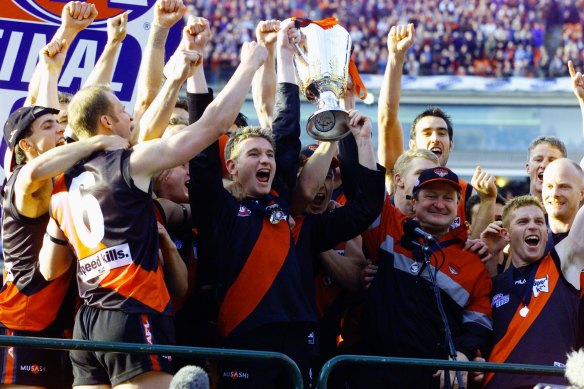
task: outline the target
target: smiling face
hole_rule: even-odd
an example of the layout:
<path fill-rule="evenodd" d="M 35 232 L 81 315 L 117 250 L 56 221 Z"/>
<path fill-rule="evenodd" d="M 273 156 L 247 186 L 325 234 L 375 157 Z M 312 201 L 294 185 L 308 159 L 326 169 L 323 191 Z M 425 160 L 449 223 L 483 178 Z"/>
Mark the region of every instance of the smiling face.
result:
<path fill-rule="evenodd" d="M 542 197 L 545 208 L 549 216 L 550 220 L 554 219 L 566 224 L 571 224 L 579 208 L 580 204 L 584 197 L 582 185 L 582 174 L 572 162 L 563 158 L 550 163 L 545 170 L 543 177 Z"/>
<path fill-rule="evenodd" d="M 540 143 L 532 149 L 529 156 L 529 160 L 526 166 L 526 170 L 529 176 L 530 182 L 530 194 L 541 200 L 542 192 L 543 178 L 544 172 L 548 164 L 555 160 L 563 157 L 562 153 L 559 149 L 548 143 Z"/>
<path fill-rule="evenodd" d="M 437 236 L 442 236 L 448 232 L 450 226 L 456 217 L 459 198 L 457 190 L 452 186 L 446 183 L 440 182 L 433 182 L 423 186 L 419 191 L 412 201 L 415 216 L 418 220 L 423 230 Z"/>
<path fill-rule="evenodd" d="M 423 157 L 415 157 L 410 162 L 408 167 L 402 174 L 396 173 L 394 177 L 394 181 L 396 184 L 397 189 L 394 196 L 396 206 L 404 215 L 412 215 L 413 213 L 411 201 L 407 200 L 406 196 L 411 196 L 413 192 L 413 188 L 421 172 L 423 171 L 437 166 L 435 162 Z"/>
<path fill-rule="evenodd" d="M 276 172 L 275 153 L 271 144 L 267 139 L 260 137 L 250 137 L 237 144 L 233 153 L 235 157 L 226 161 L 226 166 L 234 181 L 238 182 L 243 189 L 247 197 L 258 198 L 263 196 L 269 193 Z"/>
<path fill-rule="evenodd" d="M 544 254 L 548 236 L 547 232 L 547 228 L 543 211 L 537 205 L 525 205 L 514 210 L 509 221 L 508 232 L 508 239 L 510 246 L 512 261 L 516 267 L 524 266 L 539 260 Z"/>
<path fill-rule="evenodd" d="M 441 166 L 445 166 L 448 160 L 451 151 L 453 147 L 453 140 L 450 139 L 447 124 L 445 120 L 436 116 L 423 116 L 416 124 L 414 129 L 415 135 L 413 139 L 410 139 L 409 144 L 410 149 L 420 148 L 432 151 L 438 157 Z"/>

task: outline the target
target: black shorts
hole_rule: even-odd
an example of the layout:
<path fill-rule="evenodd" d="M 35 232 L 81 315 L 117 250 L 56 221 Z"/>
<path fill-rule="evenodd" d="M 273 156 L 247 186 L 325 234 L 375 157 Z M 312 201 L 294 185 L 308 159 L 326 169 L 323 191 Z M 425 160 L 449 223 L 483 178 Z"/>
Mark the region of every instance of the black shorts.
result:
<path fill-rule="evenodd" d="M 73 339 L 112 342 L 120 342 L 150 344 L 163 344 L 167 345 L 175 343 L 173 322 L 171 317 L 160 315 L 136 314 L 127 314 L 120 311 L 104 310 L 82 305 L 78 313 L 73 335 Z M 83 351 L 71 351 L 71 360 L 73 365 L 74 385 L 97 385 L 102 384 L 115 386 L 141 374 L 152 371 L 160 371 L 173 374 L 172 359 L 170 355 L 151 355 L 140 353 L 131 354 L 123 353 Z"/>
<path fill-rule="evenodd" d="M 0 347 L 0 384 L 9 384 L 39 386 L 50 388 L 70 387 L 72 381 L 71 366 L 69 361 L 68 352 L 59 350 L 50 350 L 34 348 L 12 347 Z M 63 338 L 63 334 L 52 331 L 27 331 L 11 330 L 4 328 L 0 328 L 0 335 L 55 338 Z"/>
<path fill-rule="evenodd" d="M 314 329 L 315 325 L 307 323 L 278 323 L 264 326 L 249 331 L 244 334 L 228 338 L 223 346 L 227 348 L 270 351 L 286 354 L 296 362 L 303 376 L 304 387 L 308 388 L 312 379 L 311 366 L 316 355 L 317 343 Z M 284 389 L 293 387 L 291 375 L 282 362 L 267 360 L 250 360 L 244 361 L 226 361 L 219 364 L 218 374 L 219 388 L 241 388 Z"/>

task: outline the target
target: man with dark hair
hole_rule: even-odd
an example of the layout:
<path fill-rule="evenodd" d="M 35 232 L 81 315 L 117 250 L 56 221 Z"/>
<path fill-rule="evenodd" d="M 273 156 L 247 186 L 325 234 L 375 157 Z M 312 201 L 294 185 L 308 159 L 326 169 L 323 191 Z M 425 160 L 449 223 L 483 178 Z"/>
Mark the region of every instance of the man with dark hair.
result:
<path fill-rule="evenodd" d="M 539 136 L 532 141 L 528 148 L 528 159 L 526 165 L 526 172 L 528 173 L 530 182 L 530 194 L 542 202 L 542 188 L 544 172 L 548 164 L 557 159 L 567 157 L 567 151 L 563 142 L 558 138 L 551 136 Z"/>

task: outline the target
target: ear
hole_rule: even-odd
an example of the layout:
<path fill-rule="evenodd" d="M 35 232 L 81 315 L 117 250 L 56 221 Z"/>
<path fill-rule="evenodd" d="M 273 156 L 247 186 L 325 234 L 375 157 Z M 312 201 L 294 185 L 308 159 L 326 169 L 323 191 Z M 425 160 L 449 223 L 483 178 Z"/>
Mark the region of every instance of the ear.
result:
<path fill-rule="evenodd" d="M 528 175 L 530 172 L 529 163 L 526 163 L 525 165 L 525 169 Z"/>
<path fill-rule="evenodd" d="M 396 186 L 402 189 L 403 189 L 405 185 L 404 181 L 399 173 L 396 173 L 394 176 L 394 182 Z"/>
<path fill-rule="evenodd" d="M 105 127 L 109 129 L 111 129 L 111 122 L 107 115 L 101 115 L 100 118 L 100 124 Z"/>
<path fill-rule="evenodd" d="M 228 173 L 233 176 L 236 176 L 238 172 L 238 170 L 235 161 L 231 159 L 229 159 L 225 161 L 226 168 Z"/>
<path fill-rule="evenodd" d="M 510 241 L 510 235 L 507 229 L 503 228 L 501 230 L 501 236 L 505 241 L 505 242 L 509 243 Z"/>
<path fill-rule="evenodd" d="M 413 150 L 417 148 L 416 145 L 415 140 L 411 139 L 410 139 L 408 143 L 409 147 L 409 149 Z"/>
<path fill-rule="evenodd" d="M 454 148 L 454 141 L 452 138 L 450 141 L 450 151 L 451 153 Z"/>
<path fill-rule="evenodd" d="M 25 152 L 30 152 L 34 147 L 34 145 L 30 142 L 29 142 L 27 138 L 23 138 L 19 140 L 18 143 L 19 148 Z"/>

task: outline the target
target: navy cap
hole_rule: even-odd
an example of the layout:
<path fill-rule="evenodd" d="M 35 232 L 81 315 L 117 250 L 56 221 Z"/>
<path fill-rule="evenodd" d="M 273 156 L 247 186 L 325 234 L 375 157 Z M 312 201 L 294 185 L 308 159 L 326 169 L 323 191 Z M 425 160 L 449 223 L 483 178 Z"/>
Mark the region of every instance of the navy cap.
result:
<path fill-rule="evenodd" d="M 4 139 L 12 152 L 22 133 L 37 119 L 46 114 L 58 114 L 59 110 L 52 108 L 37 106 L 26 106 L 17 110 L 10 115 L 4 126 Z"/>
<path fill-rule="evenodd" d="M 436 167 L 428 169 L 421 172 L 413 188 L 414 193 L 419 190 L 423 187 L 433 182 L 441 182 L 449 184 L 453 187 L 459 192 L 462 190 L 460 185 L 458 176 L 453 172 L 449 169 L 445 167 Z"/>

